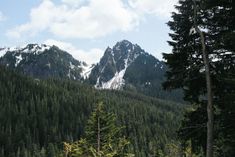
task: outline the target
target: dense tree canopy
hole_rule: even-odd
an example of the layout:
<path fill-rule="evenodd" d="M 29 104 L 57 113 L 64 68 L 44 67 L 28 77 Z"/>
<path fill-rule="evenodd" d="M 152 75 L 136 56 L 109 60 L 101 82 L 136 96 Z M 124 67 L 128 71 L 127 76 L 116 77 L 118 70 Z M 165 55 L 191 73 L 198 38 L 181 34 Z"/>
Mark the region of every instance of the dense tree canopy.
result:
<path fill-rule="evenodd" d="M 234 45 L 235 41 L 234 34 L 235 30 L 234 3 L 232 0 L 217 0 L 213 1 L 207 0 L 195 1 L 198 9 L 196 22 L 205 37 L 206 49 L 209 59 L 209 63 L 211 71 L 210 74 L 212 78 L 212 90 L 214 95 L 213 100 L 215 104 L 214 110 L 215 114 L 215 125 L 214 129 L 216 133 L 216 138 L 215 147 L 217 148 L 215 155 L 221 154 L 217 156 L 234 156 L 234 152 L 230 149 L 234 144 L 234 130 L 230 126 L 235 123 L 232 119 L 235 108 L 234 97 L 227 98 L 227 96 L 234 92 L 235 88 L 230 84 L 233 82 L 228 80 L 234 79 L 235 67 L 235 52 Z M 164 54 L 164 58 L 166 59 L 166 63 L 169 67 L 167 74 L 167 80 L 164 84 L 164 87 L 168 89 L 181 88 L 184 90 L 185 100 L 189 101 L 194 106 L 186 114 L 179 133 L 180 137 L 185 141 L 192 140 L 192 147 L 195 152 L 199 152 L 203 148 L 205 152 L 206 144 L 206 125 L 207 121 L 206 110 L 206 103 L 207 99 L 206 90 L 205 68 L 203 61 L 199 34 L 195 32 L 194 22 L 194 5 L 192 0 L 180 0 L 178 6 L 176 6 L 178 12 L 172 15 L 173 20 L 168 22 L 168 24 L 173 33 L 169 33 L 172 40 L 168 42 L 173 48 L 172 54 Z M 229 139 L 225 136 L 221 128 L 230 130 Z M 231 115 L 231 117 L 226 120 L 230 125 L 224 125 L 226 114 Z M 228 142 L 220 142 L 226 139 Z"/>
<path fill-rule="evenodd" d="M 19 75 L 0 66 L 0 108 L 0 156 L 9 157 L 52 157 L 61 152 L 63 148 L 63 141 L 71 142 L 76 140 L 83 136 L 85 127 L 88 119 L 97 101 L 101 100 L 106 104 L 104 107 L 106 111 L 117 115 L 117 125 L 124 126 L 123 133 L 130 141 L 128 148 L 134 153 L 136 157 L 143 157 L 155 154 L 160 150 L 165 154 L 165 143 L 176 140 L 176 131 L 179 125 L 182 115 L 183 108 L 182 104 L 178 104 L 128 92 L 112 91 L 105 91 L 95 90 L 93 87 L 77 82 L 62 80 L 39 80 Z"/>

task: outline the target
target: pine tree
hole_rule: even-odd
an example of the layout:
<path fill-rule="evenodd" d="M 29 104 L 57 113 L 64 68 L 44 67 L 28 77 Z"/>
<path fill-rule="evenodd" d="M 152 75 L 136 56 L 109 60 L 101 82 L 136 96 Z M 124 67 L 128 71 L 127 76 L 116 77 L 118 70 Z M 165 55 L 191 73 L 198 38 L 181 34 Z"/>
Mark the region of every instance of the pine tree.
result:
<path fill-rule="evenodd" d="M 172 15 L 173 20 L 168 22 L 169 27 L 174 32 L 169 35 L 173 40 L 168 42 L 173 48 L 172 54 L 163 54 L 169 69 L 167 72 L 167 81 L 163 84 L 166 89 L 182 88 L 184 90 L 185 100 L 190 102 L 192 105 L 192 109 L 186 114 L 179 132 L 180 137 L 185 141 L 192 140 L 192 145 L 193 151 L 199 152 L 202 146 L 205 153 L 206 149 L 206 123 L 208 119 L 206 115 L 206 108 L 207 96 L 205 71 L 206 71 L 205 65 L 203 59 L 202 47 L 204 43 L 204 49 L 207 53 L 208 61 L 212 83 L 213 101 L 215 105 L 213 109 L 216 113 L 214 122 L 216 131 L 215 137 L 217 142 L 220 131 L 218 128 L 218 123 L 222 123 L 220 117 L 223 111 L 227 113 L 226 108 L 229 108 L 225 100 L 225 95 L 235 89 L 224 82 L 226 81 L 222 78 L 228 78 L 230 74 L 235 74 L 235 52 L 234 45 L 235 41 L 234 36 L 235 29 L 234 10 L 234 2 L 230 0 L 217 0 L 213 1 L 207 0 L 196 1 L 196 5 L 198 9 L 196 13 L 197 19 L 196 23 L 204 38 L 205 42 L 202 43 L 200 33 L 195 29 L 194 12 L 194 5 L 192 0 L 180 0 L 178 6 L 176 6 L 178 12 Z"/>
<path fill-rule="evenodd" d="M 133 156 L 132 154 L 128 153 L 126 153 L 126 147 L 129 143 L 130 142 L 123 137 L 122 138 L 120 132 L 121 134 L 122 127 L 117 127 L 116 122 L 116 118 L 114 114 L 110 113 L 106 113 L 103 109 L 103 104 L 99 103 L 89 119 L 86 127 L 85 134 L 84 138 L 83 138 L 78 141 L 71 144 L 67 143 L 64 143 L 64 148 L 65 156 L 80 157 L 106 157 Z"/>

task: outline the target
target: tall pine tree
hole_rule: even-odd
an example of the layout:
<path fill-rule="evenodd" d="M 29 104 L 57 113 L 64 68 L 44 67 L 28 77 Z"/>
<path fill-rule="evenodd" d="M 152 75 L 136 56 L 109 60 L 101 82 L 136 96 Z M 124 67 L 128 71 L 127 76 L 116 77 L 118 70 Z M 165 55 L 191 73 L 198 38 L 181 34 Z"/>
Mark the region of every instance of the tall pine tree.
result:
<path fill-rule="evenodd" d="M 121 133 L 122 127 L 118 127 L 116 124 L 116 117 L 114 114 L 110 113 L 106 113 L 103 109 L 103 104 L 99 103 L 89 119 L 85 130 L 85 134 L 84 138 L 83 138 L 78 141 L 71 144 L 67 143 L 64 143 L 64 148 L 65 156 L 68 157 L 103 157 L 126 157 L 124 156 L 130 157 L 135 155 L 128 153 L 127 152 L 126 147 L 129 143 L 130 142 L 123 137 L 121 137 Z"/>
<path fill-rule="evenodd" d="M 166 89 L 183 88 L 185 96 L 185 100 L 190 102 L 193 106 L 191 110 L 186 114 L 179 134 L 184 141 L 192 140 L 192 147 L 195 152 L 199 152 L 201 147 L 206 151 L 206 127 L 207 119 L 206 108 L 207 94 L 206 90 L 205 67 L 202 53 L 199 33 L 195 30 L 194 21 L 194 5 L 192 0 L 180 0 L 178 6 L 176 6 L 178 12 L 172 15 L 173 20 L 168 22 L 169 27 L 174 32 L 169 35 L 173 40 L 168 42 L 173 48 L 172 54 L 164 54 L 164 57 L 169 68 L 167 75 L 167 81 L 163 84 Z M 225 100 L 226 95 L 235 89 L 235 88 L 226 83 L 225 78 L 228 78 L 235 73 L 235 52 L 234 45 L 235 41 L 234 36 L 235 29 L 234 28 L 234 2 L 231 0 L 217 0 L 213 1 L 207 0 L 196 1 L 196 3 L 198 10 L 196 14 L 198 27 L 203 34 L 205 39 L 205 48 L 208 54 L 210 73 L 212 82 L 213 100 L 215 104 L 214 110 L 216 114 L 215 119 L 216 143 L 215 148 L 218 142 L 225 137 L 222 137 L 220 127 L 224 122 L 220 121 L 224 111 L 227 115 L 229 106 Z M 230 100 L 232 108 L 234 108 L 234 97 Z M 233 138 L 228 140 L 233 141 Z"/>

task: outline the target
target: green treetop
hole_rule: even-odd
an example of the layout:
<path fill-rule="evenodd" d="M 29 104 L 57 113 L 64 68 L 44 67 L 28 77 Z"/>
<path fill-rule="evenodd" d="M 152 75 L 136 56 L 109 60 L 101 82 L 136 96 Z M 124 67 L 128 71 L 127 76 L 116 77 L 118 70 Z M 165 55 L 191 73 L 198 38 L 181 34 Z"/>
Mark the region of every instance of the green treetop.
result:
<path fill-rule="evenodd" d="M 118 157 L 122 156 L 123 157 L 127 157 L 134 156 L 133 154 L 127 153 L 127 149 L 126 147 L 129 143 L 130 142 L 124 138 L 126 137 L 121 137 L 121 133 L 122 127 L 118 127 L 116 124 L 116 117 L 114 114 L 105 112 L 103 108 L 103 103 L 98 103 L 97 107 L 96 108 L 91 115 L 89 119 L 85 130 L 85 134 L 84 138 L 81 138 L 80 140 L 70 144 L 68 143 L 64 143 L 64 152 L 66 157 Z"/>

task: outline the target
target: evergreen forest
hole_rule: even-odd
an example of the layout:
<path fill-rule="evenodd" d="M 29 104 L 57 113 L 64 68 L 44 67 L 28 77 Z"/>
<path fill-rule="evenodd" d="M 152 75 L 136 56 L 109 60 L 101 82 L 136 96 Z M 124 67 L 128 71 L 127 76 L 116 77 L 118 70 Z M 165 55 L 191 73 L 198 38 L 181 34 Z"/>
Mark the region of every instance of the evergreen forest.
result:
<path fill-rule="evenodd" d="M 97 90 L 90 86 L 75 81 L 50 79 L 46 80 L 40 80 L 20 75 L 4 67 L 0 67 L 0 91 L 1 99 L 0 122 L 1 126 L 0 133 L 0 148 L 1 156 L 8 157 L 55 157 L 61 154 L 63 150 L 63 142 L 70 142 L 78 140 L 84 135 L 84 129 L 93 110 L 98 102 L 103 101 L 105 110 L 115 115 L 117 120 L 117 124 L 124 127 L 121 134 L 129 139 L 130 143 L 127 148 L 138 157 L 156 155 L 158 153 L 163 153 L 168 152 L 166 144 L 177 142 L 176 131 L 183 116 L 184 105 L 168 101 L 165 101 L 142 95 L 133 94 L 129 92 L 113 91 L 103 91 Z"/>
<path fill-rule="evenodd" d="M 0 57 L 1 64 L 0 69 L 0 157 L 235 157 L 235 18 L 235 0 L 179 0 L 171 14 L 171 19 L 166 23 L 170 30 L 168 43 L 173 51 L 163 53 L 163 60 L 160 61 L 140 48 L 137 44 L 133 45 L 127 40 L 118 43 L 112 48 L 107 48 L 105 55 L 90 71 L 93 78 L 83 77 L 85 63 L 76 61 L 73 57 L 56 47 L 44 49 L 50 55 L 49 60 L 44 59 L 42 54 L 46 55 L 37 44 L 31 45 L 29 52 L 25 49 L 10 51 L 0 48 L 0 52 L 6 51 L 5 57 Z M 36 77 L 32 72 L 43 74 L 44 77 Z M 50 72 L 55 73 L 54 77 L 49 77 Z M 29 61 L 29 56 L 33 56 L 33 59 Z M 12 61 L 9 67 L 8 60 Z"/>

